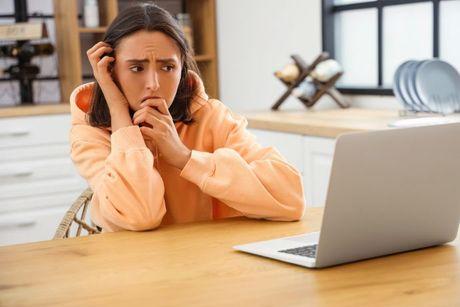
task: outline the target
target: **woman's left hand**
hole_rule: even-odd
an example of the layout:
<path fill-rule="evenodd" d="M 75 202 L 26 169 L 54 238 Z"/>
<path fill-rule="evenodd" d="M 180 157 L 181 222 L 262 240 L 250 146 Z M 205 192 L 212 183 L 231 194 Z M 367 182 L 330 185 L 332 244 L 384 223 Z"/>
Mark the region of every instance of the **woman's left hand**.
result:
<path fill-rule="evenodd" d="M 165 100 L 161 99 L 149 99 L 141 103 L 141 108 L 133 114 L 133 124 L 138 125 L 143 124 L 147 124 L 152 127 L 144 126 L 141 127 L 141 132 L 145 139 L 152 142 L 156 145 L 164 160 L 169 164 L 180 169 L 184 167 L 190 158 L 191 154 L 191 150 L 186 147 L 182 142 L 178 134 L 168 108 Z"/>

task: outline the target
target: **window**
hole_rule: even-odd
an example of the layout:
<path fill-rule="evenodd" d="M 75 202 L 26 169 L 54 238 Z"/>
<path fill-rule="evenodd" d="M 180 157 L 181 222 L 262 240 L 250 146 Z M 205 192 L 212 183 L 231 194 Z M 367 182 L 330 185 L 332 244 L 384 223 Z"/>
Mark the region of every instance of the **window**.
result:
<path fill-rule="evenodd" d="M 330 56 L 340 62 L 344 68 L 345 73 L 339 81 L 337 87 L 341 92 L 350 94 L 393 95 L 392 86 L 393 75 L 399 65 L 403 62 L 410 59 L 420 60 L 435 57 L 448 61 L 460 71 L 460 37 L 457 32 L 460 27 L 460 0 L 322 0 L 322 6 L 323 50 L 329 52 Z"/>

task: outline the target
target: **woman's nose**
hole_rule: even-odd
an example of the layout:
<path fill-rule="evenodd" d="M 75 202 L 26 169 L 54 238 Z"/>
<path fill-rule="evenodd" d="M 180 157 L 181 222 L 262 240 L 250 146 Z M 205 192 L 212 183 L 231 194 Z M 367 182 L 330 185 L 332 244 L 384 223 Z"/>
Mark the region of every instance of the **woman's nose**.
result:
<path fill-rule="evenodd" d="M 155 71 L 148 74 L 147 82 L 146 86 L 148 90 L 155 91 L 157 91 L 159 88 L 158 76 L 156 72 Z"/>

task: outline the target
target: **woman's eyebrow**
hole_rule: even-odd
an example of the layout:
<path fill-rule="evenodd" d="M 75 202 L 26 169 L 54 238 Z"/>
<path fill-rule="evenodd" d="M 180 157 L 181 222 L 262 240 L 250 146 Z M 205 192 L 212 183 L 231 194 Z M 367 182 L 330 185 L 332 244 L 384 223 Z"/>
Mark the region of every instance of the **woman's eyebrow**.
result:
<path fill-rule="evenodd" d="M 175 63 L 177 62 L 175 58 L 158 58 L 157 60 L 156 58 L 156 62 L 165 63 L 171 63 L 171 62 Z M 129 63 L 145 63 L 150 61 L 147 59 L 129 59 L 125 61 Z"/>

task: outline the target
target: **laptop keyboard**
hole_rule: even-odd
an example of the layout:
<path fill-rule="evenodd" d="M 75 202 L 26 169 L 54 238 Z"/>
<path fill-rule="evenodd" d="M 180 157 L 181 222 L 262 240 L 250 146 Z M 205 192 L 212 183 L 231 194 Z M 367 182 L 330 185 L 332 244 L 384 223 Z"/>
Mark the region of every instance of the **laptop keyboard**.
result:
<path fill-rule="evenodd" d="M 317 244 L 314 245 L 304 246 L 296 248 L 289 249 L 283 250 L 278 251 L 281 252 L 295 255 L 307 257 L 311 258 L 315 258 L 316 256 Z"/>

